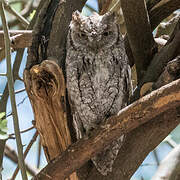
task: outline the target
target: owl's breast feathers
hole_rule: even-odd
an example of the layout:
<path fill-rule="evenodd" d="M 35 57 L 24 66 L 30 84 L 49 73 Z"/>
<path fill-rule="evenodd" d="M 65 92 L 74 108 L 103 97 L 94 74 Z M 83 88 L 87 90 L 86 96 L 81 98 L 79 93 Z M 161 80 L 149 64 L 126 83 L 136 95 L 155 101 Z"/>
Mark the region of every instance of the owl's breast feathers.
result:
<path fill-rule="evenodd" d="M 72 67 L 71 71 L 74 69 L 75 72 L 73 73 L 76 77 L 70 77 L 77 82 L 76 87 L 77 88 L 73 93 L 69 92 L 71 100 L 72 100 L 77 112 L 83 123 L 84 128 L 88 131 L 92 128 L 96 127 L 97 125 L 111 115 L 116 114 L 126 103 L 127 99 L 127 92 L 124 88 L 128 86 L 126 83 L 127 74 L 127 63 L 123 60 L 123 53 L 119 52 L 119 50 L 115 48 L 104 51 L 100 51 L 97 53 L 88 53 L 84 56 L 77 55 L 78 61 L 73 65 L 77 67 Z M 68 91 L 72 89 L 71 87 Z"/>

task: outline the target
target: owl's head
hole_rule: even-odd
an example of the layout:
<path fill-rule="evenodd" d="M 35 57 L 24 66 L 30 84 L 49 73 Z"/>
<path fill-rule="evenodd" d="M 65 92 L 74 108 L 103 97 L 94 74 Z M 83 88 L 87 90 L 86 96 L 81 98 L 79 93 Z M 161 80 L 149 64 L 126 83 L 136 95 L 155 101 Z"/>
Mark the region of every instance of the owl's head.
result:
<path fill-rule="evenodd" d="M 73 45 L 77 48 L 84 48 L 92 50 L 104 49 L 108 48 L 112 46 L 117 42 L 119 34 L 118 27 L 116 23 L 116 18 L 114 13 L 106 13 L 105 15 L 101 16 L 94 12 L 91 16 L 87 17 L 82 15 L 77 11 L 75 12 L 74 12 L 72 16 L 72 20 L 70 26 L 70 34 Z"/>

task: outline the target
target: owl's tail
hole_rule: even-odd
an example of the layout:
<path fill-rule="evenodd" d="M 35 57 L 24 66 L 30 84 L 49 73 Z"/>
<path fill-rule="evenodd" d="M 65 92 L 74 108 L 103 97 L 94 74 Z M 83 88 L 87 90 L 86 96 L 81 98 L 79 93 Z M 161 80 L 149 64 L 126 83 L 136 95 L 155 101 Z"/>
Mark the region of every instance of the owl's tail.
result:
<path fill-rule="evenodd" d="M 105 176 L 108 175 L 109 172 L 112 172 L 112 167 L 115 160 L 118 154 L 119 150 L 122 145 L 125 138 L 123 134 L 121 137 L 114 141 L 101 152 L 96 155 L 96 156 L 91 159 L 99 172 L 103 175 Z"/>

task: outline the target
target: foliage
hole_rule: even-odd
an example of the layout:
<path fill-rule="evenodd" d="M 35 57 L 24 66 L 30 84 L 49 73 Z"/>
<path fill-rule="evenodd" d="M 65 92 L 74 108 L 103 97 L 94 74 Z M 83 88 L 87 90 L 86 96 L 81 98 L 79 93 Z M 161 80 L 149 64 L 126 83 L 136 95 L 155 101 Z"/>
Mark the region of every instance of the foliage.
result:
<path fill-rule="evenodd" d="M 7 139 L 8 138 L 7 131 L 8 133 L 7 123 L 7 119 L 5 119 L 5 112 L 1 112 L 0 115 L 0 139 Z"/>

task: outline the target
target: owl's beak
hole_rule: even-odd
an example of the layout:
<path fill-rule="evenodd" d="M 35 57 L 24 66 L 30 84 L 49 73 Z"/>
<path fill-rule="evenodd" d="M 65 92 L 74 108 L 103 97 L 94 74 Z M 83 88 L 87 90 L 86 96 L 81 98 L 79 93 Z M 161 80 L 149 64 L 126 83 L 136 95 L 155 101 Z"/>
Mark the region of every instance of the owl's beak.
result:
<path fill-rule="evenodd" d="M 98 35 L 91 35 L 93 36 L 89 36 L 88 39 L 90 42 L 99 42 L 101 40 L 101 36 L 100 35 L 96 36 Z"/>

